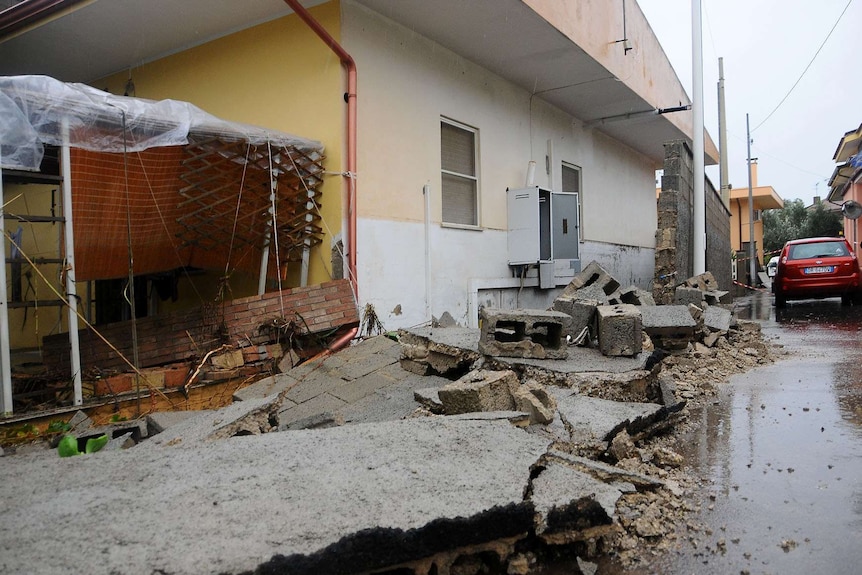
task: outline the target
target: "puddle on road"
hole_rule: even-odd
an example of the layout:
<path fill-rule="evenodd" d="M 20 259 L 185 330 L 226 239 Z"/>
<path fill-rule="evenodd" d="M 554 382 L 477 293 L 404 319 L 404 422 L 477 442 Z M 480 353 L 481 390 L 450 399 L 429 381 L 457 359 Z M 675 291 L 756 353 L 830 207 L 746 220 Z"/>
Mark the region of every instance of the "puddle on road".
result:
<path fill-rule="evenodd" d="M 773 309 L 760 300 L 743 307 L 763 323 L 764 333 L 786 345 L 790 354 L 785 361 L 738 376 L 724 389 L 719 401 L 691 415 L 701 424 L 680 448 L 699 476 L 705 478 L 700 514 L 680 534 L 680 549 L 654 568 L 657 573 L 856 573 L 862 544 L 862 325 L 862 308 L 844 308 L 831 302 L 801 302 L 775 317 Z"/>

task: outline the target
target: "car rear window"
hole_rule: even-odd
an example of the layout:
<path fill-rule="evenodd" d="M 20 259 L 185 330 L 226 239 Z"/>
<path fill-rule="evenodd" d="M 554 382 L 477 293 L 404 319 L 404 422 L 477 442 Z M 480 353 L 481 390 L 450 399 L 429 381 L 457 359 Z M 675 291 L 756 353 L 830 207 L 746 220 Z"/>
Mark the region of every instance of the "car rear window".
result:
<path fill-rule="evenodd" d="M 845 243 L 841 241 L 832 241 L 830 242 L 824 242 L 801 244 L 792 245 L 789 250 L 788 259 L 793 260 L 818 258 L 837 257 L 848 256 L 849 254 Z"/>

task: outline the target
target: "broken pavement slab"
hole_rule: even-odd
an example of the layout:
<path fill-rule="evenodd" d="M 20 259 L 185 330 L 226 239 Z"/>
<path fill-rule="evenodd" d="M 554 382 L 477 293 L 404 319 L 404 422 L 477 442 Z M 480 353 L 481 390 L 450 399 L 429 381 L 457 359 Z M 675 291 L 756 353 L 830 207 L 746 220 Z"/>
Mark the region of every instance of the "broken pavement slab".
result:
<path fill-rule="evenodd" d="M 35 564 L 45 572 L 67 572 L 71 556 L 77 573 L 130 572 L 138 573 L 167 572 L 175 574 L 265 572 L 315 573 L 366 572 L 421 559 L 442 551 L 507 538 L 523 538 L 534 528 L 533 505 L 524 499 L 533 466 L 550 444 L 503 421 L 461 421 L 434 417 L 386 423 L 223 439 L 186 448 L 142 450 L 141 446 L 92 458 L 22 458 L 0 467 L 0 498 L 7 503 L 0 513 L 0 541 L 4 543 L 3 566 L 11 572 L 30 572 Z M 38 480 L 47 475 L 63 475 L 62 484 Z M 158 526 L 142 536 L 141 526 Z M 101 478 L 96 489 L 92 477 Z"/>
<path fill-rule="evenodd" d="M 664 406 L 651 403 L 623 402 L 601 399 L 578 394 L 568 390 L 552 390 L 557 400 L 558 413 L 571 434 L 571 440 L 576 443 L 610 442 L 616 434 L 624 429 L 632 436 L 647 429 L 657 422 L 667 417 L 668 411 Z"/>

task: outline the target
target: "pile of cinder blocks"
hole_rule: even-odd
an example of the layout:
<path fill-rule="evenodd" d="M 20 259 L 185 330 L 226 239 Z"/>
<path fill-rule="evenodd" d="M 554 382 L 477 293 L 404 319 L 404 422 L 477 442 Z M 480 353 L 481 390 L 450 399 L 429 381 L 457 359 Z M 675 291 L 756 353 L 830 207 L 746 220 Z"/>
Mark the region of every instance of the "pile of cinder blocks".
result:
<path fill-rule="evenodd" d="M 576 276 L 554 302 L 552 309 L 572 316 L 572 331 L 567 334 L 570 342 L 598 347 L 606 356 L 633 356 L 644 351 L 645 340 L 656 347 L 672 351 L 687 349 L 692 342 L 702 342 L 711 347 L 733 324 L 732 313 L 726 304 L 732 303 L 729 292 L 719 290 L 714 276 L 709 272 L 688 279 L 677 287 L 675 305 L 656 305 L 652 294 L 635 286 L 620 289 L 620 283 L 606 270 L 596 262 L 592 262 Z"/>

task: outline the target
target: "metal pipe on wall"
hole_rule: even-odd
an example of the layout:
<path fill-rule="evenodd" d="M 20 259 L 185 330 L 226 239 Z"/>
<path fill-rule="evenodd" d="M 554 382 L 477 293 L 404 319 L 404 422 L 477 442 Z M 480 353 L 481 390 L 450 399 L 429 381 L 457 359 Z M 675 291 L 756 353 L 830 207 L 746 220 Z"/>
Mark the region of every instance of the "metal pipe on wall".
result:
<path fill-rule="evenodd" d="M 75 266 L 71 176 L 71 158 L 69 140 L 69 130 L 68 119 L 64 117 L 61 126 L 63 142 L 61 150 L 61 169 L 62 177 L 64 226 L 66 282 L 66 295 L 68 311 L 68 324 L 71 353 L 70 359 L 74 391 L 74 406 L 83 404 L 82 391 L 82 380 L 78 331 L 78 320 L 76 310 L 78 298 L 76 293 Z"/>
<path fill-rule="evenodd" d="M 0 168 L 0 240 L 2 240 L 2 249 L 0 249 L 0 383 L 2 383 L 2 393 L 0 393 L 0 415 L 13 413 L 13 401 L 12 392 L 10 347 L 8 314 L 6 272 L 5 206 L 5 199 L 3 194 L 2 173 L 2 168 Z M 2 163 L 2 157 L 0 157 L 0 163 Z"/>

